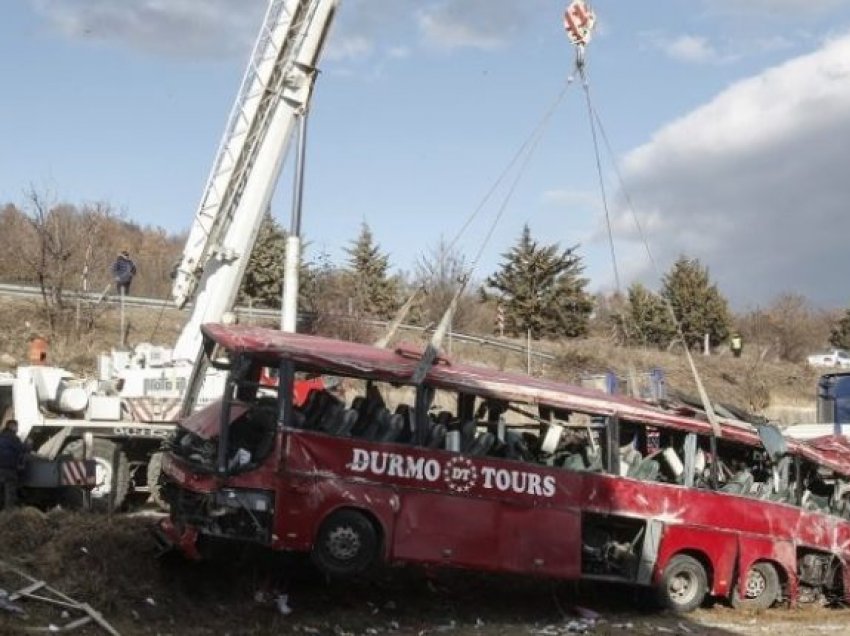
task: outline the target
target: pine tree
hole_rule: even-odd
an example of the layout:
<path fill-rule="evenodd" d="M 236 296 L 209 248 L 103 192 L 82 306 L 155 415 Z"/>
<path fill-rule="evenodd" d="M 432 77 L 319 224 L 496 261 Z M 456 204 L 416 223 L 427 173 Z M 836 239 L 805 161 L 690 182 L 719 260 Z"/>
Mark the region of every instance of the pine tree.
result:
<path fill-rule="evenodd" d="M 516 245 L 504 255 L 501 269 L 486 279 L 484 294 L 485 298 L 489 296 L 488 289 L 495 290 L 504 308 L 506 332 L 516 335 L 523 335 L 530 330 L 532 337 L 557 336 L 577 337 L 587 333 L 589 316 L 593 308 L 592 298 L 585 291 L 588 280 L 581 277 L 584 268 L 580 257 L 574 254 L 572 249 L 561 251 L 557 244 L 542 246 L 532 239 L 529 227 L 525 225 Z"/>
<path fill-rule="evenodd" d="M 364 221 L 359 235 L 346 250 L 349 256 L 348 263 L 348 271 L 353 308 L 356 313 L 387 319 L 393 316 L 399 305 L 398 280 L 388 276 L 389 256 L 381 252 L 380 247 L 375 241 L 369 226 Z"/>
<path fill-rule="evenodd" d="M 284 265 L 287 233 L 274 218 L 268 210 L 263 218 L 240 290 L 239 303 L 249 302 L 256 306 L 271 308 L 281 308 L 284 273 Z M 312 284 L 312 280 L 316 275 L 310 264 L 303 259 L 307 244 L 302 243 L 301 263 L 299 265 L 299 313 L 310 311 L 309 300 L 306 296 Z"/>
<path fill-rule="evenodd" d="M 676 330 L 671 320 L 667 306 L 662 298 L 639 283 L 635 283 L 628 290 L 628 315 L 626 319 L 628 323 L 627 338 L 635 340 L 645 345 L 654 345 L 662 348 L 667 346 L 675 336 Z"/>
<path fill-rule="evenodd" d="M 846 349 L 850 349 L 850 309 L 847 309 L 843 317 L 832 327 L 829 339 L 829 343 L 836 348 Z"/>
<path fill-rule="evenodd" d="M 280 307 L 281 301 L 284 266 L 284 257 L 286 238 L 286 233 L 280 225 L 272 216 L 270 212 L 266 212 L 262 221 L 240 290 L 240 302 L 250 302 L 256 305 L 271 308 Z"/>
<path fill-rule="evenodd" d="M 699 259 L 688 259 L 681 255 L 668 273 L 664 275 L 661 295 L 671 303 L 675 314 L 680 323 L 687 346 L 692 347 L 702 345 L 705 333 L 709 335 L 710 346 L 717 346 L 728 338 L 730 327 L 730 315 L 727 301 L 720 293 L 716 285 L 710 282 L 708 269 L 700 264 Z"/>

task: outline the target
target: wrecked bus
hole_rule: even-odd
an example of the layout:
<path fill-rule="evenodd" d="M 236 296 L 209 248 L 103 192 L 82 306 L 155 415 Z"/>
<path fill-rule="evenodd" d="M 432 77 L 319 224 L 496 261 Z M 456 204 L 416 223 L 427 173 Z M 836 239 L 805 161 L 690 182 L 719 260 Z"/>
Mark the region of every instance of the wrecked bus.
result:
<path fill-rule="evenodd" d="M 256 544 L 272 550 L 309 552 L 321 569 L 336 576 L 360 573 L 379 563 L 406 562 L 555 577 L 617 581 L 652 588 L 662 605 L 682 613 L 698 607 L 707 596 L 727 599 L 736 607 L 765 608 L 781 601 L 841 600 L 847 595 L 850 536 L 850 447 L 841 437 L 802 442 L 787 440 L 774 428 L 721 420 L 719 436 L 712 435 L 712 426 L 689 412 L 523 375 L 458 364 L 437 357 L 420 386 L 410 382 L 420 354 L 253 327 L 204 325 L 205 350 L 214 364 L 227 366 L 229 373 L 222 400 L 182 420 L 163 462 L 170 516 L 159 524 L 158 538 L 192 558 L 202 558 L 206 545 L 220 539 Z M 319 375 L 336 380 L 320 384 L 298 406 L 293 399 L 294 385 Z M 279 378 L 276 387 L 259 381 L 270 370 Z"/>

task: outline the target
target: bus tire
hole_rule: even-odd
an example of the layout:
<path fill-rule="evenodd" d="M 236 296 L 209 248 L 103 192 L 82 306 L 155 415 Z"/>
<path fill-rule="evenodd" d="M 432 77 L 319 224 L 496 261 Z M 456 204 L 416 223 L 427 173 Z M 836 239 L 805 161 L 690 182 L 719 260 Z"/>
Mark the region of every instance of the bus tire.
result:
<path fill-rule="evenodd" d="M 341 576 L 351 576 L 365 572 L 376 563 L 380 544 L 378 533 L 369 518 L 359 511 L 348 509 L 335 511 L 324 520 L 317 535 L 312 554 L 314 560 L 321 570 L 330 575 Z"/>
<path fill-rule="evenodd" d="M 98 512 L 113 512 L 119 510 L 128 495 L 130 482 L 129 463 L 125 454 L 118 444 L 103 438 L 94 438 L 92 446 L 92 458 L 96 464 L 96 473 L 98 482 L 91 492 L 91 498 L 92 510 Z M 72 508 L 82 508 L 84 503 L 83 492 L 77 488 L 69 488 L 65 502 Z M 63 449 L 62 454 L 68 454 L 77 459 L 82 459 L 84 454 L 84 440 L 74 440 Z"/>
<path fill-rule="evenodd" d="M 705 598 L 708 588 L 708 582 L 705 567 L 696 559 L 683 553 L 673 557 L 666 566 L 656 590 L 658 600 L 663 607 L 679 613 L 688 613 L 699 607 Z"/>
<path fill-rule="evenodd" d="M 162 489 L 163 485 L 161 480 L 163 452 L 156 452 L 151 455 L 148 462 L 146 473 L 147 482 L 150 494 L 150 501 L 163 511 L 168 511 L 169 507 L 163 496 Z"/>
<path fill-rule="evenodd" d="M 744 584 L 744 594 L 743 598 L 739 596 L 739 580 L 733 588 L 730 599 L 730 603 L 734 609 L 763 610 L 769 608 L 779 599 L 781 588 L 779 576 L 774 566 L 767 562 L 757 562 L 748 570 Z"/>

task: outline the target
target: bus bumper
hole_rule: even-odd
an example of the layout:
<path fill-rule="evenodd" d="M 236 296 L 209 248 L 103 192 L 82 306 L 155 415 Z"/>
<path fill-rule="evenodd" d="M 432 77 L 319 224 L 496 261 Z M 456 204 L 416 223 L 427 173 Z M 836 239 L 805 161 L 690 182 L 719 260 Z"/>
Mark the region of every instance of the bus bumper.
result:
<path fill-rule="evenodd" d="M 178 550 L 187 558 L 193 560 L 201 560 L 201 555 L 198 549 L 197 542 L 199 534 L 197 528 L 189 527 L 178 528 L 170 518 L 164 518 L 153 527 L 153 534 L 163 553 L 174 550 Z"/>

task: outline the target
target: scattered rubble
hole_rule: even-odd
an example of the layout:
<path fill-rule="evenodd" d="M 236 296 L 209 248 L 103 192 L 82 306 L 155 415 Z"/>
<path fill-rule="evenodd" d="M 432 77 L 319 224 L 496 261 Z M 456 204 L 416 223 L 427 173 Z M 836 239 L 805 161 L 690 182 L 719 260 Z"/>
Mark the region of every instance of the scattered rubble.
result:
<path fill-rule="evenodd" d="M 100 613 L 87 603 L 77 601 L 49 585 L 44 581 L 36 579 L 25 572 L 7 563 L 0 561 L 0 571 L 13 574 L 24 581 L 27 585 L 8 595 L 3 600 L 2 609 L 21 615 L 27 614 L 22 607 L 13 603 L 18 600 L 27 601 L 37 601 L 64 608 L 59 614 L 61 618 L 72 618 L 73 614 L 78 614 L 71 621 L 62 626 L 58 626 L 52 623 L 38 631 L 61 632 L 68 632 L 93 622 L 97 623 L 103 630 L 112 636 L 121 636 Z"/>

